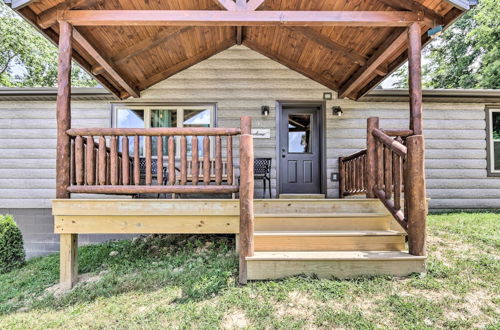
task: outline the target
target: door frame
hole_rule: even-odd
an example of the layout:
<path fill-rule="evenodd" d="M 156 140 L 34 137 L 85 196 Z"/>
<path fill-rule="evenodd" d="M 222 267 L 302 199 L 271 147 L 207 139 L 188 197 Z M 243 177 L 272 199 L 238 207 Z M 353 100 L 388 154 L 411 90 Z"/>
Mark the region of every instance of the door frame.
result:
<path fill-rule="evenodd" d="M 282 113 L 283 107 L 298 107 L 302 106 L 307 107 L 319 107 L 319 115 L 318 117 L 320 121 L 320 157 L 320 193 L 326 196 L 327 188 L 327 178 L 326 171 L 327 167 L 326 146 L 326 101 L 284 101 L 278 100 L 276 103 L 276 146 L 275 150 L 276 162 L 276 187 L 277 199 L 281 193 L 280 174 L 280 164 L 281 160 L 280 155 L 281 136 L 280 132 L 282 120 Z"/>

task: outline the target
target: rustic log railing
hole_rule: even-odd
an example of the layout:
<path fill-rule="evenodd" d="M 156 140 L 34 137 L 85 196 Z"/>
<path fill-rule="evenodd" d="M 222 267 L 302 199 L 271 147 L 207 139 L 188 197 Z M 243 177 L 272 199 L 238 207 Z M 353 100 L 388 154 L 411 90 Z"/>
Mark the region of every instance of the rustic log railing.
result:
<path fill-rule="evenodd" d="M 161 128 L 139 129 L 97 128 L 67 129 L 67 134 L 72 138 L 71 151 L 71 183 L 67 190 L 72 193 L 119 194 L 176 193 L 236 193 L 239 189 L 233 179 L 233 136 L 241 134 L 241 128 Z M 141 179 L 140 159 L 145 159 L 145 180 Z M 203 157 L 198 156 L 198 137 L 202 137 Z M 176 163 L 176 137 L 179 137 L 180 159 Z M 187 137 L 191 137 L 192 158 L 188 160 L 188 141 Z M 215 158 L 211 160 L 211 141 L 215 141 Z M 223 159 L 223 143 L 226 148 L 226 160 Z M 129 145 L 132 139 L 133 147 L 129 154 Z M 164 143 L 167 143 L 167 151 L 164 156 Z M 156 151 L 156 161 L 153 161 L 153 151 Z M 163 174 L 168 172 L 168 178 L 164 179 Z M 156 137 L 156 142 L 153 146 L 153 137 Z M 156 173 L 156 180 L 153 180 L 153 173 Z M 121 152 L 119 152 L 119 142 L 121 142 Z M 141 156 L 141 148 L 145 150 Z M 157 168 L 153 169 L 154 162 Z"/>
<path fill-rule="evenodd" d="M 365 192 L 368 198 L 379 198 L 397 222 L 408 232 L 410 253 L 416 255 L 425 255 L 425 218 L 427 213 L 425 191 L 424 166 L 424 140 L 422 135 L 414 135 L 413 130 L 385 130 L 379 128 L 379 118 L 373 117 L 368 119 L 367 132 L 367 148 L 349 156 L 339 158 L 340 178 L 340 198 Z"/>
<path fill-rule="evenodd" d="M 366 160 L 366 149 L 365 149 L 348 156 L 339 158 L 339 171 L 340 175 L 339 186 L 339 194 L 341 198 L 366 193 L 366 178 L 365 174 Z M 348 177 L 348 181 L 344 179 Z"/>

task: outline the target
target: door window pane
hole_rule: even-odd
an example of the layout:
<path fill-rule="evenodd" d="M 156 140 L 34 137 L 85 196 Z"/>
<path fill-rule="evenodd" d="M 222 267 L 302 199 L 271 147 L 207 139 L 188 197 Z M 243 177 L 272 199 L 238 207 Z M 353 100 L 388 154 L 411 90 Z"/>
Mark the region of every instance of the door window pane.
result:
<path fill-rule="evenodd" d="M 310 153 L 312 149 L 311 142 L 312 142 L 311 133 L 311 115 L 294 114 L 288 116 L 288 153 Z"/>
<path fill-rule="evenodd" d="M 163 109 L 159 110 L 151 110 L 151 128 L 160 128 L 177 127 L 177 111 L 168 109 Z M 157 140 L 158 138 L 154 136 L 152 139 L 152 155 L 156 157 L 158 155 L 157 148 Z M 168 154 L 168 137 L 163 137 L 163 155 L 166 157 Z"/>
<path fill-rule="evenodd" d="M 496 112 L 492 112 L 492 135 L 491 137 L 493 141 L 493 166 L 492 166 L 495 171 L 499 171 L 500 169 L 500 111 L 494 111 Z"/>
<path fill-rule="evenodd" d="M 116 113 L 117 115 L 117 128 L 145 128 L 145 120 L 144 110 L 140 109 L 118 109 Z M 134 138 L 129 136 L 129 154 L 132 156 L 134 153 Z M 140 155 L 143 156 L 144 154 L 144 137 L 140 137 Z M 119 142 L 119 151 L 122 152 L 122 140 L 120 137 Z"/>
<path fill-rule="evenodd" d="M 211 119 L 211 111 L 208 109 L 200 109 L 195 110 L 189 109 L 190 110 L 185 109 L 184 112 L 184 116 L 183 127 L 210 127 Z M 190 135 L 187 139 L 187 153 L 188 157 L 192 156 L 192 138 Z M 199 135 L 198 140 L 198 152 L 199 156 L 203 156 L 203 137 Z M 211 139 L 212 144 L 213 139 Z"/>

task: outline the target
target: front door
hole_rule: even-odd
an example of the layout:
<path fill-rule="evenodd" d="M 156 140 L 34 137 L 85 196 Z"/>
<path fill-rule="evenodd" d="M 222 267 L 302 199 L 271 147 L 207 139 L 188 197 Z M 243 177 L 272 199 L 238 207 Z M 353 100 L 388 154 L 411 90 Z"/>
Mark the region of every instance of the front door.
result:
<path fill-rule="evenodd" d="M 313 194 L 321 194 L 321 136 L 320 132 L 321 126 L 320 120 L 321 108 L 316 106 L 306 107 L 287 107 L 283 105 L 281 110 L 279 158 L 280 168 L 279 176 L 280 188 L 280 193 Z"/>

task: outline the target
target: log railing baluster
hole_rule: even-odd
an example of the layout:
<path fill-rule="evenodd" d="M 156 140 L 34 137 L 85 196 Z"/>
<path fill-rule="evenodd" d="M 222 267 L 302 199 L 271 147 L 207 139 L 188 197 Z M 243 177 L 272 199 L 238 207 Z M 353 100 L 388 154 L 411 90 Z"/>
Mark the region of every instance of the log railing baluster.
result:
<path fill-rule="evenodd" d="M 209 185 L 211 180 L 210 176 L 211 172 L 210 149 L 210 138 L 206 135 L 203 140 L 203 180 L 205 185 Z"/>
<path fill-rule="evenodd" d="M 134 167 L 133 165 L 134 171 L 134 184 L 139 186 L 140 182 L 140 139 L 138 135 L 134 136 Z"/>
<path fill-rule="evenodd" d="M 86 140 L 86 170 L 87 184 L 90 185 L 94 185 L 95 183 L 95 175 L 94 171 L 95 169 L 94 148 L 94 141 L 92 136 L 89 136 Z"/>
<path fill-rule="evenodd" d="M 175 157 L 175 138 L 171 135 L 168 139 L 168 177 L 169 175 L 168 181 L 169 185 L 174 185 L 176 180 Z"/>
<path fill-rule="evenodd" d="M 234 174 L 233 161 L 233 143 L 232 136 L 228 135 L 230 136 L 227 136 L 227 179 L 228 185 L 232 185 L 233 183 Z"/>
<path fill-rule="evenodd" d="M 75 174 L 76 184 L 79 185 L 83 185 L 84 183 L 84 148 L 83 139 L 80 135 L 75 138 Z"/>
<path fill-rule="evenodd" d="M 187 182 L 187 140 L 186 136 L 181 136 L 180 141 L 180 151 L 181 155 L 180 166 L 180 184 L 184 186 Z"/>
<path fill-rule="evenodd" d="M 191 139 L 192 147 L 192 155 L 191 168 L 192 184 L 196 186 L 197 184 L 198 186 L 199 176 L 199 162 L 198 141 L 198 137 L 194 135 Z"/>
<path fill-rule="evenodd" d="M 394 205 L 397 211 L 401 209 L 401 193 L 402 189 L 401 180 L 401 158 L 398 154 L 393 154 L 393 174 L 394 196 Z"/>
<path fill-rule="evenodd" d="M 71 147 L 70 154 L 70 185 L 76 185 L 76 168 L 75 149 L 75 141 L 72 137 L 70 140 Z"/>
<path fill-rule="evenodd" d="M 152 183 L 152 137 L 150 136 L 146 136 L 145 139 L 145 164 L 146 168 L 145 171 L 146 175 L 145 180 L 146 185 L 151 185 Z"/>
<path fill-rule="evenodd" d="M 157 183 L 158 185 L 162 185 L 164 180 L 163 175 L 163 137 L 158 135 L 157 140 L 157 147 L 156 145 L 157 151 Z"/>
<path fill-rule="evenodd" d="M 98 154 L 99 173 L 98 175 L 99 181 L 99 185 L 106 185 L 106 157 L 107 153 L 106 146 L 106 138 L 102 135 L 99 139 Z"/>
<path fill-rule="evenodd" d="M 129 146 L 129 141 L 127 136 L 123 136 L 122 139 L 122 184 L 125 185 L 129 185 L 130 183 L 130 167 Z"/>
<path fill-rule="evenodd" d="M 117 185 L 119 180 L 118 179 L 118 153 L 117 142 L 117 138 L 116 136 L 112 136 L 110 141 L 110 145 L 111 171 L 111 185 Z"/>
<path fill-rule="evenodd" d="M 383 187 L 383 168 L 384 170 L 383 163 L 383 156 L 384 152 L 383 150 L 384 146 L 381 142 L 377 140 L 376 143 L 376 181 L 375 179 L 377 189 L 382 189 Z"/>
<path fill-rule="evenodd" d="M 216 151 L 215 152 L 215 179 L 216 185 L 221 185 L 222 181 L 222 169 L 223 171 L 222 164 L 222 143 L 221 138 L 220 136 L 216 136 L 215 147 Z"/>
<path fill-rule="evenodd" d="M 387 199 L 391 199 L 392 197 L 392 159 L 393 153 L 389 148 L 385 148 L 384 163 L 385 168 L 384 169 L 384 179 L 385 191 L 385 195 Z"/>

